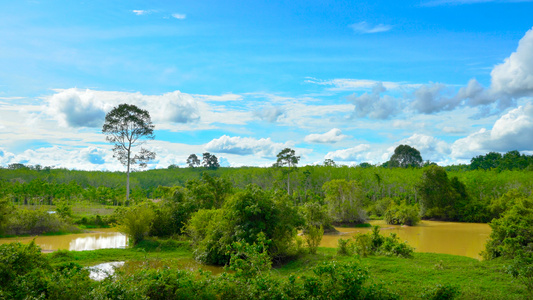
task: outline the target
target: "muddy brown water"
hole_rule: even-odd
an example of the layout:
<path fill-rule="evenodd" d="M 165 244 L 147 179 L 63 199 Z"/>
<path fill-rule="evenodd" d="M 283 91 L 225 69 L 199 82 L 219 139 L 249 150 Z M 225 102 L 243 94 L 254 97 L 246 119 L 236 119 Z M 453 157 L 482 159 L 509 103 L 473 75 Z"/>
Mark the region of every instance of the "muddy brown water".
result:
<path fill-rule="evenodd" d="M 370 223 L 381 227 L 381 234 L 387 236 L 393 232 L 397 234 L 401 241 L 406 241 L 418 252 L 428 252 L 458 255 L 481 259 L 479 254 L 483 249 L 491 231 L 489 224 L 422 221 L 418 226 L 399 226 L 389 225 L 379 219 Z M 127 237 L 112 228 L 108 229 L 99 229 L 88 233 L 51 236 L 36 236 L 36 242 L 46 253 L 60 249 L 80 251 L 107 248 L 125 248 L 127 244 Z M 358 233 L 370 232 L 371 228 L 337 228 L 341 233 L 337 235 L 324 235 L 320 247 L 337 247 L 339 238 L 349 238 Z M 29 243 L 34 237 L 0 238 L 0 244 L 19 241 L 23 243 Z"/>
<path fill-rule="evenodd" d="M 108 248 L 125 248 L 127 244 L 127 237 L 123 234 L 118 232 L 113 228 L 108 228 L 104 229 L 99 229 L 86 233 L 62 235 L 50 236 L 22 237 L 6 238 L 0 239 L 0 244 L 10 243 L 14 242 L 29 243 L 35 238 L 36 244 L 40 246 L 43 252 L 50 252 L 58 250 L 66 250 L 77 251 L 94 250 Z"/>
<path fill-rule="evenodd" d="M 491 231 L 489 224 L 428 221 L 423 221 L 416 226 L 403 226 L 389 225 L 380 219 L 376 221 L 370 221 L 370 224 L 380 226 L 382 235 L 387 236 L 391 233 L 396 233 L 401 241 L 407 241 L 410 246 L 414 247 L 416 252 L 426 252 L 458 255 L 481 259 L 480 253 L 484 248 Z M 371 231 L 371 228 L 336 228 L 341 233 L 337 235 L 324 235 L 320 247 L 337 247 L 339 238 L 349 239 L 357 233 L 366 233 Z"/>

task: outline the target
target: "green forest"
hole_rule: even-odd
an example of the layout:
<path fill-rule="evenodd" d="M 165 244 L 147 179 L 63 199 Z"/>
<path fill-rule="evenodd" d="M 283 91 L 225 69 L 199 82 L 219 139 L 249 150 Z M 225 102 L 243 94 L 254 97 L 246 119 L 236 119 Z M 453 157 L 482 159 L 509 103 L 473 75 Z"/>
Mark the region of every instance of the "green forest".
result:
<path fill-rule="evenodd" d="M 115 227 L 129 237 L 130 248 L 88 251 L 93 254 L 62 250 L 43 255 L 37 245 L 16 243 L 0 245 L 0 299 L 63 299 L 79 298 L 102 299 L 225 299 L 229 298 L 300 299 L 407 299 L 415 297 L 427 299 L 484 299 L 488 298 L 515 299 L 531 298 L 533 290 L 533 157 L 513 151 L 504 154 L 490 153 L 472 158 L 470 165 L 439 166 L 422 160 L 416 149 L 401 144 L 389 161 L 379 166 L 364 163 L 354 167 L 342 166 L 328 159 L 321 165 L 297 167 L 298 159 L 289 151 L 280 154 L 276 163 L 269 168 L 251 167 L 229 168 L 195 163 L 186 168 L 171 167 L 130 173 L 130 197 L 126 197 L 125 172 L 81 171 L 14 164 L 0 170 L 0 233 L 3 237 L 43 234 L 65 234 L 103 227 Z M 412 247 L 394 235 L 386 236 L 375 226 L 371 233 L 355 235 L 353 239 L 340 239 L 336 249 L 318 247 L 324 234 L 334 234 L 338 226 L 370 226 L 366 222 L 372 219 L 384 219 L 388 224 L 415 226 L 422 220 L 489 223 L 492 231 L 481 261 L 441 254 L 416 253 Z M 86 267 L 105 258 L 115 260 L 142 261 L 143 265 L 123 268 L 114 276 L 97 283 L 90 279 Z M 175 258 L 189 257 L 203 264 L 225 266 L 226 272 L 220 275 L 182 270 L 175 267 Z M 413 266 L 433 276 L 426 282 Z M 460 280 L 464 277 L 478 277 L 471 285 Z M 386 273 L 400 269 L 405 273 L 393 275 Z M 159 260 L 157 268 L 149 265 Z"/>

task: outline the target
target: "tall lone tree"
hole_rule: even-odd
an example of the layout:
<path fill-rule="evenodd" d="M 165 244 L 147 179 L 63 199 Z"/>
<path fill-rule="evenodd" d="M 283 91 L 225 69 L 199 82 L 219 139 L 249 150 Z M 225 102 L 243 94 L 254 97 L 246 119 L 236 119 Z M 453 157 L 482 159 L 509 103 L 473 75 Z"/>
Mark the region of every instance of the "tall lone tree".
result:
<path fill-rule="evenodd" d="M 290 172 L 291 174 L 293 168 L 295 168 L 298 163 L 300 159 L 300 156 L 296 156 L 295 154 L 295 150 L 288 148 L 286 148 L 277 154 L 277 160 L 275 165 L 276 165 L 281 167 L 286 165 L 288 167 L 287 174 L 288 175 L 287 182 L 287 191 L 289 195 L 290 193 Z"/>
<path fill-rule="evenodd" d="M 113 157 L 119 160 L 123 165 L 127 167 L 127 176 L 126 199 L 129 200 L 130 184 L 130 169 L 132 165 L 139 164 L 140 167 L 146 167 L 147 162 L 154 159 L 156 154 L 153 152 L 141 147 L 137 152 L 134 151 L 136 147 L 144 144 L 148 139 L 153 140 L 155 136 L 153 132 L 154 128 L 148 111 L 141 109 L 134 105 L 125 104 L 121 104 L 113 108 L 106 116 L 102 131 L 106 135 L 106 140 L 114 145 L 113 151 L 114 153 Z"/>

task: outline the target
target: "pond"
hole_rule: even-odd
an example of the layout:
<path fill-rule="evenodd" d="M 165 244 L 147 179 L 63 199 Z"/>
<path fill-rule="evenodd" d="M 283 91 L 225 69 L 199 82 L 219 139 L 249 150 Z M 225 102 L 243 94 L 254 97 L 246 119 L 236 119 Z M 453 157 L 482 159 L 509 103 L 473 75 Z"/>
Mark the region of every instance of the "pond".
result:
<path fill-rule="evenodd" d="M 480 252 L 484 250 L 485 244 L 491 232 L 489 224 L 448 222 L 428 221 L 423 221 L 416 226 L 403 226 L 389 225 L 380 219 L 376 221 L 370 221 L 370 224 L 380 226 L 382 235 L 387 236 L 393 232 L 397 234 L 401 241 L 407 241 L 410 246 L 414 247 L 416 252 L 428 252 L 458 255 L 481 259 Z M 324 235 L 320 247 L 337 247 L 338 238 L 349 238 L 357 233 L 363 233 L 370 232 L 372 228 L 337 228 L 341 234 L 335 235 Z"/>
<path fill-rule="evenodd" d="M 369 223 L 381 226 L 381 234 L 387 236 L 392 232 L 396 233 L 402 241 L 406 241 L 418 252 L 429 252 L 459 255 L 480 259 L 479 253 L 483 250 L 491 231 L 489 224 L 423 221 L 418 226 L 401 226 L 387 225 L 384 221 L 378 220 Z M 127 237 L 111 228 L 87 233 L 53 236 L 37 236 L 36 243 L 46 252 L 60 249 L 80 251 L 85 250 L 93 250 L 105 248 L 125 248 L 127 244 Z M 320 246 L 336 248 L 339 238 L 349 238 L 359 232 L 364 233 L 369 232 L 372 228 L 336 228 L 342 233 L 338 235 L 324 235 Z M 29 243 L 34 237 L 19 237 L 15 238 L 0 239 L 0 244 L 19 241 L 23 243 Z"/>
<path fill-rule="evenodd" d="M 127 237 L 123 234 L 118 232 L 113 228 L 109 228 L 105 229 L 99 229 L 90 232 L 77 234 L 60 235 L 50 236 L 39 236 L 35 237 L 35 243 L 39 245 L 44 252 L 49 252 L 61 249 L 62 250 L 80 251 L 89 250 L 94 250 L 108 248 L 125 248 L 127 244 Z M 0 244 L 10 243 L 14 242 L 29 243 L 34 237 L 17 237 L 13 238 L 8 238 L 0 239 Z"/>

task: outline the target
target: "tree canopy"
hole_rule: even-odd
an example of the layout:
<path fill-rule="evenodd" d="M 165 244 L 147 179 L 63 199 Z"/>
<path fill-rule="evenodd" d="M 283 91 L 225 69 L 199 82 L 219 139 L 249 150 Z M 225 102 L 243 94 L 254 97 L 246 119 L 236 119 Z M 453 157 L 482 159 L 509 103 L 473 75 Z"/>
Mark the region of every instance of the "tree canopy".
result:
<path fill-rule="evenodd" d="M 416 149 L 408 145 L 399 145 L 395 150 L 393 154 L 388 162 L 386 162 L 387 167 L 391 168 L 398 167 L 404 168 L 413 167 L 418 167 L 422 166 L 423 162 L 420 152 Z"/>

